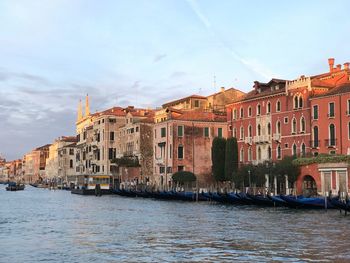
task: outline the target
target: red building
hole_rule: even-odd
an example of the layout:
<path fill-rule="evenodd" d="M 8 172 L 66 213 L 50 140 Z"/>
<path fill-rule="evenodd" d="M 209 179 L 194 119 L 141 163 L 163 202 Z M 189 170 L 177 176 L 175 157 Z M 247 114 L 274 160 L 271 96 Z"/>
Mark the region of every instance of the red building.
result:
<path fill-rule="evenodd" d="M 303 156 L 322 153 L 333 154 L 350 154 L 350 115 L 350 95 L 349 78 L 350 74 L 349 63 L 345 63 L 343 70 L 339 64 L 334 69 L 334 59 L 329 59 L 329 71 L 323 74 L 307 77 L 303 75 L 292 81 L 287 80 L 273 79 L 267 83 L 255 82 L 252 90 L 244 96 L 227 106 L 227 117 L 232 136 L 236 137 L 238 141 L 239 157 L 239 162 L 257 164 L 266 161 L 277 161 L 288 155 Z M 315 185 L 319 184 L 321 189 L 321 179 L 318 170 L 309 175 L 316 181 Z M 297 186 L 301 189 L 302 180 Z M 335 190 L 338 183 L 334 183 Z M 299 179 L 306 176 L 302 174 Z"/>

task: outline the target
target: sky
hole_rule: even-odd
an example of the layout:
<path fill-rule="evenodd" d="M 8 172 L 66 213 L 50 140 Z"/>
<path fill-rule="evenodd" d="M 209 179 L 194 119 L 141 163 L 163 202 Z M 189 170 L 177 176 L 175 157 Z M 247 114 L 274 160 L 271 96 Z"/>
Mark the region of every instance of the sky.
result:
<path fill-rule="evenodd" d="M 78 102 L 89 94 L 91 111 L 95 112 L 114 106 L 158 107 L 168 101 L 193 94 L 208 95 L 218 91 L 220 87 L 234 87 L 243 91 L 250 91 L 255 80 L 266 81 L 272 78 L 294 79 L 301 75 L 319 74 L 328 70 L 327 58 L 334 57 L 339 64 L 350 61 L 350 21 L 349 17 L 350 1 L 344 0 L 328 1 L 314 0 L 276 1 L 148 0 L 73 0 L 52 0 L 48 1 L 22 0 L 0 0 L 0 153 L 8 160 L 19 158 L 34 148 L 53 142 L 55 138 L 64 135 L 75 135 L 75 124 Z"/>

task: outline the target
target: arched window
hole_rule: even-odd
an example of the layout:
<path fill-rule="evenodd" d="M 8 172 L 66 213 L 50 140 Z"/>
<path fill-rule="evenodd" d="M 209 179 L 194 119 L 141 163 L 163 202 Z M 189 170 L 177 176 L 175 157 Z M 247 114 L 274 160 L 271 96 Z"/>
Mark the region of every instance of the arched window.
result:
<path fill-rule="evenodd" d="M 272 159 L 272 150 L 270 146 L 268 148 L 268 159 Z"/>
<path fill-rule="evenodd" d="M 260 136 L 261 134 L 261 128 L 260 124 L 258 124 L 257 131 L 257 135 Z"/>
<path fill-rule="evenodd" d="M 271 103 L 269 102 L 268 101 L 266 109 L 266 113 L 269 114 L 271 111 Z"/>
<path fill-rule="evenodd" d="M 248 127 L 248 137 L 252 137 L 252 127 L 250 124 Z"/>
<path fill-rule="evenodd" d="M 252 110 L 251 106 L 249 106 L 248 111 L 248 116 L 251 117 L 252 115 Z"/>
<path fill-rule="evenodd" d="M 297 147 L 295 143 L 294 143 L 292 147 L 292 155 L 295 156 L 297 155 Z"/>
<path fill-rule="evenodd" d="M 336 145 L 335 130 L 335 126 L 334 124 L 330 124 L 329 129 L 329 146 L 334 146 Z"/>
<path fill-rule="evenodd" d="M 237 130 L 234 126 L 233 131 L 233 137 L 237 138 Z"/>
<path fill-rule="evenodd" d="M 243 118 L 244 116 L 244 111 L 242 106 L 240 109 L 240 118 Z"/>
<path fill-rule="evenodd" d="M 306 147 L 304 143 L 302 143 L 301 148 L 301 156 L 304 157 L 306 156 Z"/>
<path fill-rule="evenodd" d="M 257 114 L 258 116 L 261 115 L 261 106 L 259 103 L 257 106 Z"/>
<path fill-rule="evenodd" d="M 278 100 L 276 103 L 276 111 L 279 112 L 281 111 L 281 102 Z"/>
<path fill-rule="evenodd" d="M 261 160 L 261 149 L 259 145 L 257 153 L 257 160 Z"/>
<path fill-rule="evenodd" d="M 234 109 L 233 114 L 233 119 L 236 120 L 237 118 L 237 111 L 238 110 Z"/>
<path fill-rule="evenodd" d="M 280 121 L 277 121 L 276 126 L 276 132 L 277 134 L 281 134 L 281 125 Z"/>
<path fill-rule="evenodd" d="M 292 133 L 295 134 L 297 130 L 297 123 L 296 118 L 293 118 L 292 123 Z"/>
<path fill-rule="evenodd" d="M 243 146 L 240 151 L 240 162 L 244 162 L 244 151 Z"/>
<path fill-rule="evenodd" d="M 303 99 L 301 95 L 299 98 L 299 108 L 302 108 L 303 106 Z"/>
<path fill-rule="evenodd" d="M 313 148 L 315 148 L 319 147 L 319 141 L 318 130 L 318 126 L 314 126 L 313 129 L 313 145 L 312 143 Z"/>
<path fill-rule="evenodd" d="M 278 145 L 276 151 L 276 157 L 277 159 L 281 159 L 281 147 L 282 146 Z"/>
<path fill-rule="evenodd" d="M 73 161 L 74 160 L 70 159 L 70 168 L 73 168 Z"/>
<path fill-rule="evenodd" d="M 293 108 L 296 109 L 298 108 L 298 97 L 296 94 L 294 97 L 294 101 Z"/>
<path fill-rule="evenodd" d="M 269 123 L 268 122 L 267 127 L 268 135 L 271 135 L 271 124 Z"/>
<path fill-rule="evenodd" d="M 242 125 L 240 128 L 240 139 L 243 139 L 244 137 L 244 128 Z"/>
<path fill-rule="evenodd" d="M 300 122 L 300 130 L 301 132 L 305 132 L 305 118 L 303 117 L 301 117 Z"/>
<path fill-rule="evenodd" d="M 251 146 L 249 146 L 248 151 L 248 161 L 252 161 L 252 151 Z"/>

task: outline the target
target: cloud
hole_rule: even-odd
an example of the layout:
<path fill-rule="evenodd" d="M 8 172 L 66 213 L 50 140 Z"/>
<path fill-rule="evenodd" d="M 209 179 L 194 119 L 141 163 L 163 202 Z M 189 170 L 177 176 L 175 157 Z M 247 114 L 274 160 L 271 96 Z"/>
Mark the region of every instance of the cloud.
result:
<path fill-rule="evenodd" d="M 153 62 L 156 63 L 167 57 L 167 54 L 159 54 L 154 57 Z"/>

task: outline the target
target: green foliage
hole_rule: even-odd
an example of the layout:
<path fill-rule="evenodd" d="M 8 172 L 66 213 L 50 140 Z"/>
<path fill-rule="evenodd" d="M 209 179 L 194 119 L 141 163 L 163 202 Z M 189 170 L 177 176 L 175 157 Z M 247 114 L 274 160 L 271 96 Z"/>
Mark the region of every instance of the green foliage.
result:
<path fill-rule="evenodd" d="M 350 163 L 350 156 L 346 155 L 335 155 L 321 154 L 315 157 L 305 158 L 299 158 L 294 160 L 293 163 L 296 165 L 301 165 L 299 166 L 306 165 L 307 165 L 315 163 L 336 163 L 343 162 Z"/>
<path fill-rule="evenodd" d="M 225 181 L 225 159 L 226 143 L 226 139 L 217 137 L 216 136 L 213 140 L 212 145 L 212 172 L 215 180 L 218 181 Z"/>
<path fill-rule="evenodd" d="M 232 138 L 228 138 L 226 142 L 225 155 L 225 180 L 228 181 L 233 181 L 235 176 L 237 176 L 238 164 L 238 150 L 237 139 L 233 137 Z"/>
<path fill-rule="evenodd" d="M 122 166 L 123 167 L 140 167 L 139 161 L 137 156 L 122 156 L 124 157 L 114 159 L 112 162 L 117 164 L 118 167 Z"/>
<path fill-rule="evenodd" d="M 276 165 L 273 170 L 273 174 L 275 174 L 279 177 L 284 177 L 284 175 L 288 175 L 288 179 L 290 183 L 294 183 L 297 179 L 297 178 L 300 173 L 300 169 L 299 165 L 295 162 L 295 158 L 291 156 L 285 156 L 282 160 L 276 163 Z"/>
<path fill-rule="evenodd" d="M 188 182 L 192 182 L 196 181 L 196 177 L 192 172 L 186 171 L 181 171 L 174 173 L 172 176 L 172 180 L 175 182 L 184 183 Z"/>
<path fill-rule="evenodd" d="M 237 188 L 248 187 L 250 186 L 263 187 L 265 183 L 265 174 L 269 174 L 269 171 L 265 164 L 259 164 L 255 166 L 251 164 L 247 164 L 245 165 L 241 165 L 238 171 L 234 181 Z"/>

